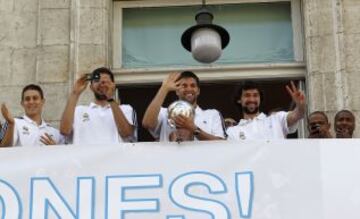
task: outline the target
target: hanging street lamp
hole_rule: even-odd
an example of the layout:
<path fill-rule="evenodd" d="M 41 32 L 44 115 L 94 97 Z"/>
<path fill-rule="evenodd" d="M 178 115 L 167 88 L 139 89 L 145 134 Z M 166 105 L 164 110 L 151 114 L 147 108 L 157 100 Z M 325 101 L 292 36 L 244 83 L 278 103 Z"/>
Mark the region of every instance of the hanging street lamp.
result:
<path fill-rule="evenodd" d="M 182 34 L 181 41 L 182 44 L 185 49 L 192 53 L 193 58 L 199 62 L 208 64 L 216 61 L 221 55 L 223 50 L 228 44 L 230 40 L 229 34 L 222 26 L 216 25 L 212 23 L 214 17 L 212 13 L 206 8 L 205 0 L 202 0 L 202 7 L 197 13 L 195 17 L 197 24 L 189 28 Z"/>

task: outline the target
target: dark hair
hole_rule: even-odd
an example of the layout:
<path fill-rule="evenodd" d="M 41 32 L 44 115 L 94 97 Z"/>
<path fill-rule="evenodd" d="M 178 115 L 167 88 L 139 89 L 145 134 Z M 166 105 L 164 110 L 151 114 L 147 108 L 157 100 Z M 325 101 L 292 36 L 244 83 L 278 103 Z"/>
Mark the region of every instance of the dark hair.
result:
<path fill-rule="evenodd" d="M 340 113 L 347 113 L 351 115 L 355 122 L 355 117 L 353 113 L 349 110 L 344 109 L 339 111 L 338 111 L 335 116 L 334 120 L 336 121 Z"/>
<path fill-rule="evenodd" d="M 314 115 L 316 114 L 320 114 L 321 115 L 325 118 L 327 123 L 329 123 L 327 115 L 322 111 L 315 111 L 311 113 L 308 115 L 308 120 L 309 122 L 309 118 Z"/>
<path fill-rule="evenodd" d="M 102 74 L 106 74 L 110 76 L 112 82 L 114 82 L 114 75 L 111 71 L 111 70 L 105 67 L 101 67 L 96 69 L 92 72 L 92 78 L 91 83 L 92 83 L 94 78 L 100 78 L 101 73 Z"/>
<path fill-rule="evenodd" d="M 242 108 L 240 103 L 238 103 L 238 100 L 242 98 L 241 97 L 243 93 L 243 91 L 256 89 L 259 93 L 260 97 L 260 102 L 259 109 L 261 110 L 263 105 L 264 95 L 263 97 L 263 92 L 260 87 L 256 82 L 252 81 L 245 81 L 236 89 L 234 97 L 234 101 L 235 103 L 238 107 L 241 112 L 242 110 Z"/>
<path fill-rule="evenodd" d="M 185 78 L 193 78 L 196 82 L 197 86 L 200 87 L 200 81 L 197 75 L 190 71 L 185 71 L 181 73 L 179 78 L 177 79 L 179 80 Z"/>
<path fill-rule="evenodd" d="M 25 86 L 22 91 L 21 98 L 22 101 L 24 98 L 24 93 L 29 90 L 33 90 L 38 91 L 41 97 L 41 99 L 45 99 L 44 98 L 43 92 L 40 86 L 34 84 L 30 84 L 26 86 Z"/>

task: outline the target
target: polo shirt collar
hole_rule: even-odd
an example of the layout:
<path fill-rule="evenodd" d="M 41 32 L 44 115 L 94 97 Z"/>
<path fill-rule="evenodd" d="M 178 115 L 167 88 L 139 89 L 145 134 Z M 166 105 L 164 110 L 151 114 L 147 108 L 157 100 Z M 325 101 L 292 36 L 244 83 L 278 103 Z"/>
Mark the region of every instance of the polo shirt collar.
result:
<path fill-rule="evenodd" d="M 104 107 L 93 102 L 91 102 L 89 106 L 91 108 L 110 108 L 110 104 L 105 105 Z"/>
<path fill-rule="evenodd" d="M 240 127 L 241 125 L 245 125 L 249 123 L 254 120 L 264 120 L 266 117 L 267 116 L 263 113 L 261 113 L 253 119 L 241 119 L 239 122 Z"/>
<path fill-rule="evenodd" d="M 32 124 L 36 126 L 38 126 L 38 124 L 30 118 L 28 116 L 24 115 L 23 117 L 25 121 Z M 40 123 L 39 127 L 42 128 L 47 126 L 47 124 L 42 118 L 41 125 Z"/>
<path fill-rule="evenodd" d="M 201 113 L 202 111 L 202 109 L 197 105 L 195 109 L 195 115 Z"/>

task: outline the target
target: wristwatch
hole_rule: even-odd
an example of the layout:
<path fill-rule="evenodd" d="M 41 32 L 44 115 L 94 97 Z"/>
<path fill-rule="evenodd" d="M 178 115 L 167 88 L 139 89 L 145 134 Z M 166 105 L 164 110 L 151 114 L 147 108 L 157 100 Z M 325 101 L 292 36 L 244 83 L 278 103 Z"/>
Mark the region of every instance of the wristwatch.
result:
<path fill-rule="evenodd" d="M 196 128 L 193 133 L 194 136 L 198 136 L 200 134 L 201 130 L 199 127 L 196 127 Z"/>
<path fill-rule="evenodd" d="M 108 99 L 107 98 L 107 102 L 109 102 L 110 103 L 116 101 L 112 98 Z"/>

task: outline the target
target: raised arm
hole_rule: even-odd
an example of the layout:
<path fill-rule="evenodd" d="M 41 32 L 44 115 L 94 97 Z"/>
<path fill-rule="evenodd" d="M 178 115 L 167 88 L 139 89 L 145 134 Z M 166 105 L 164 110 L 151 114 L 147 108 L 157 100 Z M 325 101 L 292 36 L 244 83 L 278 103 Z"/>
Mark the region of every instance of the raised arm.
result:
<path fill-rule="evenodd" d="M 148 107 L 144 115 L 142 122 L 143 127 L 150 130 L 154 130 L 157 126 L 158 120 L 158 116 L 162 105 L 167 95 L 170 91 L 173 91 L 179 88 L 180 84 L 178 80 L 180 73 L 171 73 L 162 83 L 162 84 L 156 95 Z"/>
<path fill-rule="evenodd" d="M 295 109 L 289 112 L 287 116 L 287 123 L 288 127 L 290 127 L 296 124 L 299 120 L 303 118 L 305 113 L 306 108 L 306 104 L 305 97 L 304 93 L 298 89 L 292 81 L 290 86 L 287 85 L 286 88 L 289 94 L 296 105 Z"/>
<path fill-rule="evenodd" d="M 63 113 L 60 124 L 60 133 L 66 136 L 71 134 L 73 125 L 75 108 L 77 104 L 79 98 L 81 94 L 86 88 L 89 82 L 86 79 L 86 74 L 83 74 L 76 82 L 70 95 Z"/>
<path fill-rule="evenodd" d="M 116 87 L 115 82 L 111 82 L 107 85 L 109 86 L 106 90 L 106 95 L 108 100 L 110 100 L 109 102 L 113 115 L 114 119 L 119 135 L 123 138 L 127 138 L 133 135 L 135 127 L 131 124 L 128 121 L 122 110 L 120 109 L 119 104 L 112 98 L 114 94 Z"/>
<path fill-rule="evenodd" d="M 13 138 L 15 126 L 15 121 L 13 117 L 9 111 L 4 103 L 1 106 L 1 112 L 7 124 L 4 124 L 3 131 L 6 132 L 1 134 L 3 134 L 3 138 L 1 142 L 1 147 L 8 147 L 13 146 Z"/>

